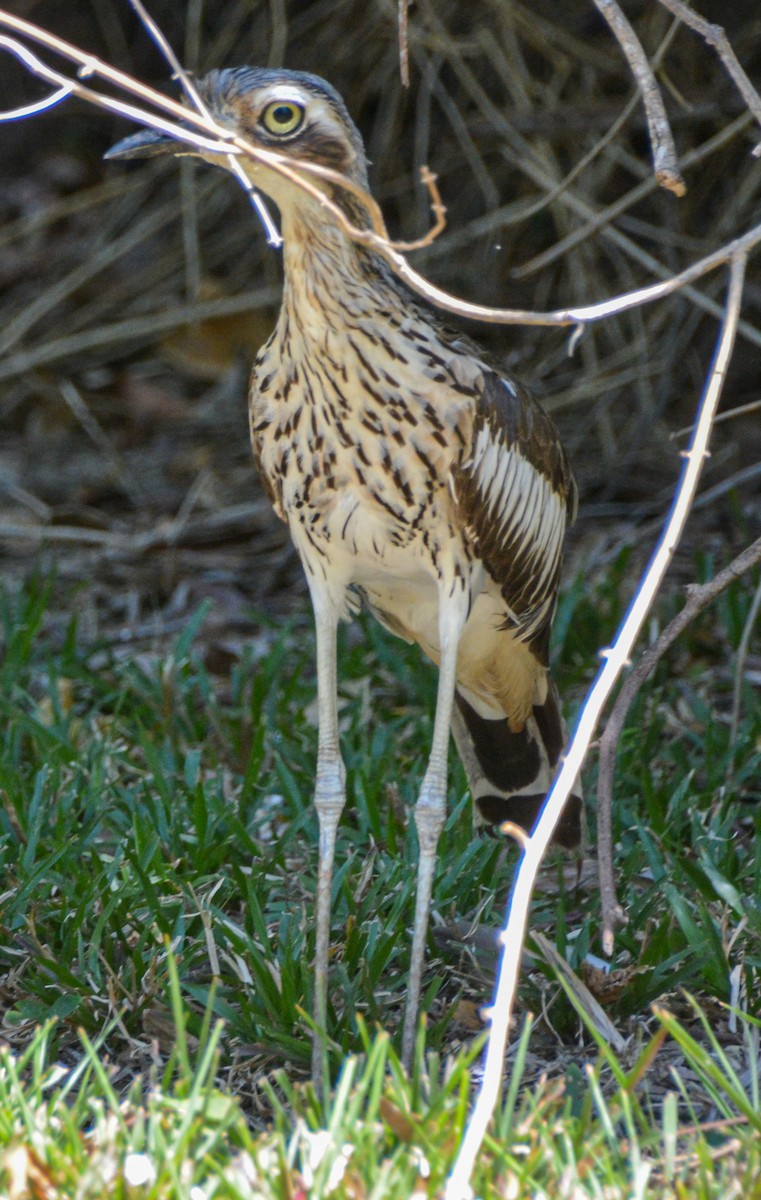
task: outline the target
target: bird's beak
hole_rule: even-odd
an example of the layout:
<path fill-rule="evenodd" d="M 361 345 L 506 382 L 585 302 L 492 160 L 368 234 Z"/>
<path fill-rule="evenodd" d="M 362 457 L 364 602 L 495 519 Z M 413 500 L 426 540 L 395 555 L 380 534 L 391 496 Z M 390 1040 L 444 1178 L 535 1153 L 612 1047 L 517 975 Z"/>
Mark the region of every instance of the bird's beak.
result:
<path fill-rule="evenodd" d="M 111 147 L 104 155 L 104 159 L 109 160 L 119 158 L 144 158 L 176 153 L 181 149 L 182 143 L 168 134 L 152 129 L 144 129 L 121 140 Z"/>

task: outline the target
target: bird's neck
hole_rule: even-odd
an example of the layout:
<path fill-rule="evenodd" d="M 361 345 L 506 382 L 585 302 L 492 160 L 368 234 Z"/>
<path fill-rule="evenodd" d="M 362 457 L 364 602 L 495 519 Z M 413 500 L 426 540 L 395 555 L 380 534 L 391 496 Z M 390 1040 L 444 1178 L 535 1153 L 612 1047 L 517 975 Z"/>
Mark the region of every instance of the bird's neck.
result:
<path fill-rule="evenodd" d="M 340 224 L 315 206 L 282 213 L 284 268 L 285 275 L 283 305 L 291 317 L 308 327 L 315 321 L 318 327 L 326 321 L 351 321 L 367 316 L 381 317 L 384 307 L 397 308 L 399 288 L 388 266 L 377 252 L 352 240 Z"/>

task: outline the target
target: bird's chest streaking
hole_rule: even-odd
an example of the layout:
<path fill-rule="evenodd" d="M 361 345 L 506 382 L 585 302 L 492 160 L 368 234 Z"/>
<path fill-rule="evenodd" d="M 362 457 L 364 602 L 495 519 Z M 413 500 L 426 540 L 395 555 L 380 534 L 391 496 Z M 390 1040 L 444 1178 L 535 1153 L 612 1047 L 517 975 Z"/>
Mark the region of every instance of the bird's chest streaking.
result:
<path fill-rule="evenodd" d="M 310 323 L 313 306 L 306 306 L 297 314 L 285 305 L 276 333 L 257 358 L 252 379 L 251 428 L 255 457 L 276 509 L 286 521 L 308 570 L 320 570 L 327 564 L 351 583 L 368 583 L 376 572 L 409 577 L 419 572 L 430 576 L 442 568 L 443 557 L 462 559 L 457 568 L 464 571 L 469 553 L 457 530 L 448 479 L 471 441 L 474 403 L 480 381 L 477 364 L 454 362 L 424 323 L 390 310 L 372 316 L 359 310 L 348 315 L 344 308 L 321 308 Z"/>

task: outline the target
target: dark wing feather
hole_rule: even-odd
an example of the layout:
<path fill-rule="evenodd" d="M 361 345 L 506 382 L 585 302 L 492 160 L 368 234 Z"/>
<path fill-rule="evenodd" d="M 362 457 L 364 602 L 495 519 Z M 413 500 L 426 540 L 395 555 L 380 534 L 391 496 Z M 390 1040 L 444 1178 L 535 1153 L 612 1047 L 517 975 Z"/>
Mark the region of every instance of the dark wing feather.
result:
<path fill-rule="evenodd" d="M 554 612 L 566 526 L 576 513 L 576 487 L 555 426 L 537 403 L 516 385 L 493 371 L 486 370 L 482 395 L 478 398 L 471 447 L 452 474 L 453 492 L 461 519 L 475 551 L 491 577 L 499 585 L 507 610 L 506 624 L 546 663 L 550 625 Z"/>

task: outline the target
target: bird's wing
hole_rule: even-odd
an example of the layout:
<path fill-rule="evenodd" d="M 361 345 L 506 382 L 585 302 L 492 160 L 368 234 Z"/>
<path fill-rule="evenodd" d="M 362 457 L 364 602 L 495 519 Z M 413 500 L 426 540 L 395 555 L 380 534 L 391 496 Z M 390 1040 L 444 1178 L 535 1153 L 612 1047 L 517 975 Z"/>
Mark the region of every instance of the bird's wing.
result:
<path fill-rule="evenodd" d="M 501 592 L 506 608 L 506 625 L 546 663 L 550 625 L 554 611 L 566 526 L 576 513 L 576 486 L 556 429 L 541 407 L 514 383 L 489 369 L 485 370 L 483 389 L 477 400 L 471 445 L 452 473 L 451 484 L 457 510 L 474 551 Z"/>

